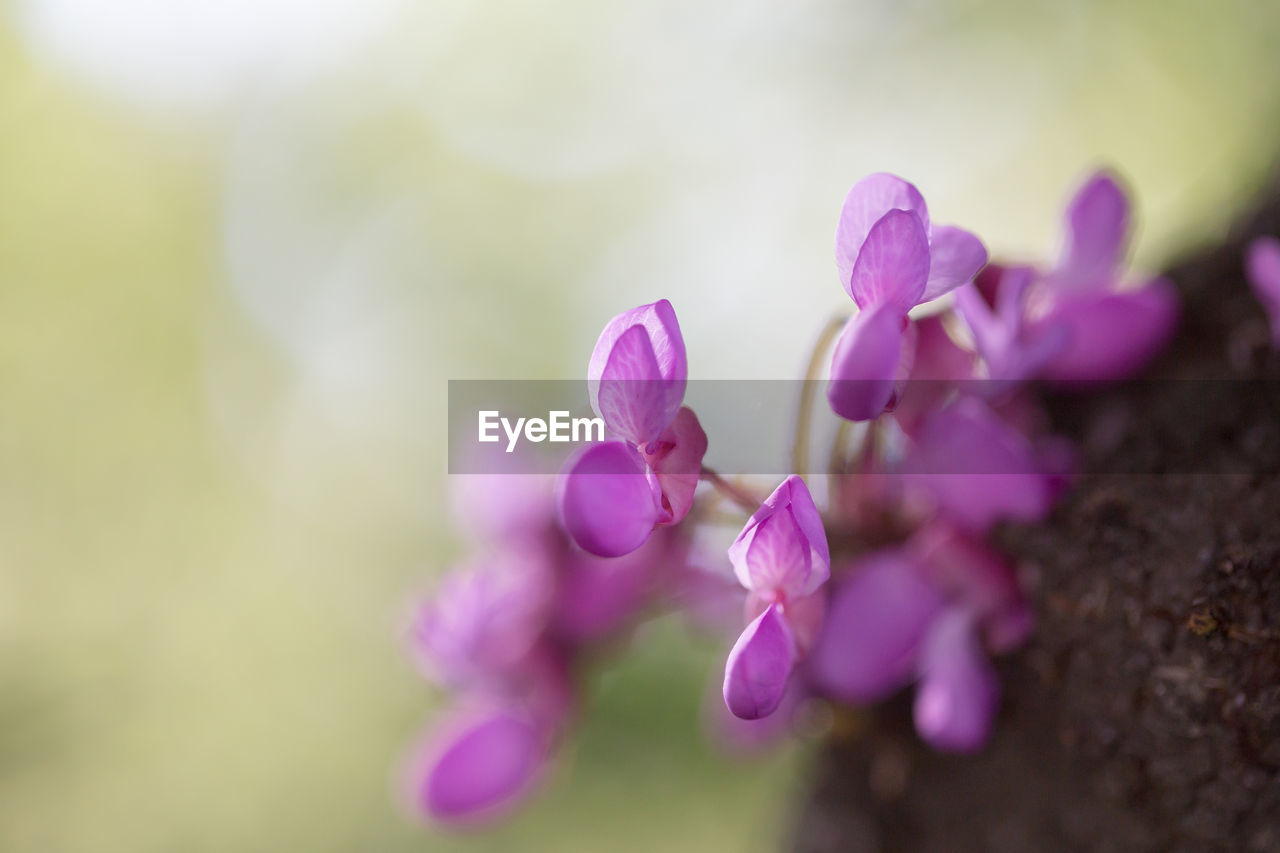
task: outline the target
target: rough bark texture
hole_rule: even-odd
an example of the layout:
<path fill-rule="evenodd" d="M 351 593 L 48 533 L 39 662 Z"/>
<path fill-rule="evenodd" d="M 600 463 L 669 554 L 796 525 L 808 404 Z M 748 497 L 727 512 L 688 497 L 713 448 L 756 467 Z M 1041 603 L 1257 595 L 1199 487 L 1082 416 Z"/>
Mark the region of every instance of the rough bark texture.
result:
<path fill-rule="evenodd" d="M 1222 245 L 1170 270 L 1184 297 L 1183 323 L 1169 351 L 1144 380 L 1090 395 L 1049 400 L 1055 426 L 1080 442 L 1088 472 L 1046 526 L 1005 531 L 1004 543 L 1028 565 L 1041 622 L 1030 645 L 1001 664 L 1006 695 L 993 740 L 981 755 L 943 756 L 923 747 L 912 731 L 905 697 L 880 710 L 862 735 L 829 740 L 817 756 L 812 788 L 797 814 L 792 840 L 797 851 L 1145 851 L 1280 851 L 1280 357 L 1268 348 L 1264 317 L 1243 280 L 1242 251 L 1249 238 L 1260 233 L 1280 234 L 1280 201 L 1265 206 Z"/>

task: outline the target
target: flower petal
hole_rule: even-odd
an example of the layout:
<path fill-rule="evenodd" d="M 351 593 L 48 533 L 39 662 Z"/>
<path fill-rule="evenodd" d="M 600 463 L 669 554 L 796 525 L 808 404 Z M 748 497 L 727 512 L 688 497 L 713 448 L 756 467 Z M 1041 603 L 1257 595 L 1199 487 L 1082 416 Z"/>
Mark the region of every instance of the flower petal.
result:
<path fill-rule="evenodd" d="M 977 274 L 987 262 L 988 253 L 981 241 L 971 232 L 952 226 L 934 226 L 929 238 L 930 252 L 930 265 L 926 287 L 920 302 L 928 302 L 972 281 Z"/>
<path fill-rule="evenodd" d="M 588 384 L 592 408 L 613 428 L 635 443 L 645 443 L 655 438 L 670 422 L 683 399 L 687 378 L 687 359 L 684 342 L 674 310 L 669 302 L 664 299 L 620 314 L 608 323 L 598 339 L 588 366 Z M 607 377 L 614 388 L 602 407 L 601 380 Z M 619 353 L 614 354 L 623 336 L 631 336 Z M 611 416 L 624 418 L 617 426 L 610 420 Z M 636 336 L 645 339 L 649 347 L 641 346 Z M 627 390 L 632 382 L 637 387 Z"/>
<path fill-rule="evenodd" d="M 548 739 L 529 718 L 513 709 L 463 712 L 450 720 L 430 739 L 415 772 L 414 790 L 416 806 L 430 818 L 444 822 L 471 822 L 496 816 L 512 806 L 531 789 L 545 767 L 548 753 Z"/>
<path fill-rule="evenodd" d="M 648 334 L 644 326 L 636 325 L 625 331 L 617 340 L 596 383 L 592 383 L 593 399 L 597 412 L 614 432 L 633 444 L 646 444 L 656 439 L 670 423 L 679 407 L 684 391 L 684 384 L 671 382 L 663 378 Z"/>
<path fill-rule="evenodd" d="M 744 587 L 754 590 L 782 591 L 792 597 L 809 595 L 824 583 L 830 575 L 830 552 L 822 519 L 802 478 L 792 474 L 772 492 L 753 515 L 727 551 L 738 579 Z M 757 543 L 762 527 L 769 527 L 764 537 Z M 771 519 L 784 514 L 786 519 L 775 524 Z M 794 536 L 794 541 L 782 541 Z"/>
<path fill-rule="evenodd" d="M 558 483 L 557 504 L 562 526 L 581 548 L 597 556 L 614 557 L 629 553 L 644 544 L 656 524 L 670 518 L 661 505 L 661 493 L 642 456 L 634 447 L 619 441 L 608 441 L 583 448 L 570 458 Z"/>
<path fill-rule="evenodd" d="M 737 717 L 750 720 L 762 718 L 776 710 L 785 694 L 788 680 L 794 664 L 796 652 L 794 638 L 777 604 L 769 607 L 747 626 L 731 650 L 726 663 L 723 691 L 726 706 Z"/>
<path fill-rule="evenodd" d="M 1067 341 L 1061 352 L 1047 362 L 1041 373 L 1047 379 L 1070 383 L 1119 380 L 1131 376 L 1144 367 L 1164 346 L 1174 331 L 1179 313 L 1178 295 L 1172 284 L 1163 279 L 1156 279 L 1140 289 L 1104 292 L 1094 291 L 1062 295 L 1056 299 L 1048 312 L 1029 327 L 1028 334 L 1043 334 L 1049 325 L 1058 324 L 1067 328 Z"/>
<path fill-rule="evenodd" d="M 1020 586 L 1015 568 L 1004 555 L 985 541 L 944 522 L 936 520 L 918 530 L 906 546 L 939 589 L 952 601 L 962 604 L 977 620 L 990 644 L 996 651 L 1009 651 L 1023 642 L 1034 624 L 1034 613 Z"/>
<path fill-rule="evenodd" d="M 1112 172 L 1099 171 L 1083 184 L 1069 203 L 1065 215 L 1065 244 L 1053 279 L 1061 287 L 1067 289 L 1084 289 L 1109 286 L 1125 252 L 1129 229 L 1129 202 L 1126 192 Z"/>
<path fill-rule="evenodd" d="M 852 317 L 837 342 L 833 356 L 830 380 L 827 387 L 827 397 L 833 411 L 843 418 L 854 421 L 870 420 L 882 413 L 894 395 L 899 363 L 901 359 L 904 315 L 891 305 L 860 312 Z"/>
<path fill-rule="evenodd" d="M 1265 310 L 1271 327 L 1273 344 L 1280 349 L 1280 239 L 1268 235 L 1256 239 L 1248 246 L 1246 257 L 1246 273 L 1253 290 Z"/>
<path fill-rule="evenodd" d="M 865 177 L 851 188 L 845 199 L 837 227 L 835 249 L 837 265 L 842 285 L 852 298 L 857 299 L 850 287 L 852 271 L 872 226 L 891 210 L 904 210 L 914 212 L 927 232 L 929 225 L 927 206 L 918 190 L 909 182 L 888 173 L 875 173 Z"/>
<path fill-rule="evenodd" d="M 908 682 L 915 670 L 917 651 L 928 627 L 943 605 L 939 593 L 905 552 L 893 549 L 865 556 L 851 570 L 851 575 L 836 588 L 828 607 L 822 629 L 808 659 L 811 675 L 816 685 L 829 695 L 846 702 L 863 703 L 881 700 Z"/>
<path fill-rule="evenodd" d="M 970 531 L 982 532 L 1001 519 L 1036 521 L 1048 513 L 1056 493 L 1058 479 L 1043 466 L 1030 442 L 977 398 L 962 398 L 934 414 L 923 426 L 915 445 L 902 463 L 903 484 L 930 495 L 941 512 L 958 525 Z"/>
<path fill-rule="evenodd" d="M 804 585 L 807 581 L 811 563 L 811 552 L 793 513 L 787 507 L 761 521 L 750 534 L 741 553 L 742 558 L 734 568 L 748 590 L 781 590 Z"/>
<path fill-rule="evenodd" d="M 925 642 L 921 657 L 921 682 L 915 695 L 914 716 L 916 728 L 921 737 L 937 749 L 955 752 L 972 752 L 982 747 L 988 738 L 999 699 L 999 681 L 978 640 L 972 618 L 963 610 L 953 609 L 942 614 L 934 623 Z"/>
<path fill-rule="evenodd" d="M 872 226 L 854 264 L 850 279 L 850 294 L 860 309 L 892 305 L 903 315 L 922 300 L 930 269 L 930 252 L 926 227 L 915 213 L 892 209 Z"/>
<path fill-rule="evenodd" d="M 681 407 L 670 425 L 657 440 L 654 454 L 642 451 L 647 462 L 656 475 L 666 507 L 671 517 L 660 524 L 675 524 L 684 519 L 692 505 L 708 443 L 707 437 L 693 411 L 687 407 Z"/>
<path fill-rule="evenodd" d="M 498 552 L 444 577 L 432 598 L 420 608 L 411 628 L 411 642 L 428 675 L 446 687 L 470 687 L 504 681 L 522 666 L 547 622 L 555 581 L 552 568 L 536 550 L 529 555 Z"/>

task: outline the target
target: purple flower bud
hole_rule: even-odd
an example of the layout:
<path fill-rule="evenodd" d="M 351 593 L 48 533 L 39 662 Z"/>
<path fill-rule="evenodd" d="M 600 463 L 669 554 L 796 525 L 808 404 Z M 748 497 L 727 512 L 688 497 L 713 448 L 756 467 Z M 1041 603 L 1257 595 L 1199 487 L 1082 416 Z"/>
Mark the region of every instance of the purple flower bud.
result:
<path fill-rule="evenodd" d="M 723 691 L 726 706 L 736 716 L 750 721 L 771 715 L 782 701 L 797 654 L 795 639 L 778 603 L 771 605 L 747 626 L 731 650 L 726 663 Z"/>
<path fill-rule="evenodd" d="M 808 659 L 810 676 L 818 690 L 843 701 L 858 704 L 880 701 L 911 681 L 916 671 L 919 649 L 928 628 L 943 607 L 942 596 L 911 555 L 899 548 L 865 555 L 852 566 L 833 592 L 820 635 Z"/>
<path fill-rule="evenodd" d="M 961 608 L 951 608 L 935 619 L 924 642 L 920 658 L 920 683 L 915 694 L 914 715 L 916 729 L 923 739 L 937 749 L 955 752 L 971 752 L 981 748 L 989 736 L 1000 693 L 998 679 L 981 647 L 971 615 Z"/>
<path fill-rule="evenodd" d="M 1263 236 L 1254 240 L 1248 247 L 1245 264 L 1247 276 L 1255 294 L 1266 312 L 1271 328 L 1273 346 L 1280 350 L 1280 239 L 1270 236 Z"/>
<path fill-rule="evenodd" d="M 866 177 L 850 190 L 836 229 L 836 259 L 843 286 L 861 310 L 842 333 L 833 357 L 828 397 L 834 411 L 849 420 L 868 420 L 878 415 L 892 402 L 894 381 L 903 379 L 910 365 L 901 365 L 904 349 L 901 340 L 908 312 L 916 305 L 930 301 L 971 280 L 987 260 L 985 247 L 970 233 L 954 227 L 931 227 L 925 203 L 915 187 L 899 178 L 881 173 Z"/>
<path fill-rule="evenodd" d="M 687 360 L 685 347 L 674 310 L 669 302 L 664 299 L 620 314 L 609 322 L 599 337 L 588 366 L 588 380 L 592 407 L 613 431 L 632 444 L 646 445 L 658 438 L 674 419 L 684 397 L 687 378 Z"/>
<path fill-rule="evenodd" d="M 769 592 L 782 599 L 808 596 L 828 579 L 830 572 L 830 553 L 821 517 L 802 478 L 792 474 L 779 485 L 752 516 L 728 550 L 729 557 L 740 583 L 750 591 Z"/>
<path fill-rule="evenodd" d="M 499 816 L 528 796 L 547 765 L 551 736 L 529 716 L 510 708 L 476 707 L 456 712 L 438 726 L 421 749 L 410 773 L 409 783 L 413 803 L 421 813 L 436 821 L 453 824 L 470 824 Z"/>

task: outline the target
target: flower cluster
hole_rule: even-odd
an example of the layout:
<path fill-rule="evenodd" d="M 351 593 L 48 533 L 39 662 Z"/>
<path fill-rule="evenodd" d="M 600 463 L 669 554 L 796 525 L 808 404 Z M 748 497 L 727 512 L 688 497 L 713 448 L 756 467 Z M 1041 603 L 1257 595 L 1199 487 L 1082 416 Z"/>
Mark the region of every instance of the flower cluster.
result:
<path fill-rule="evenodd" d="M 484 519 L 478 556 L 444 582 L 413 624 L 414 645 L 430 677 L 462 697 L 418 754 L 411 780 L 416 805 L 435 818 L 452 822 L 491 815 L 517 800 L 539 777 L 574 716 L 584 662 L 648 612 L 737 597 L 744 625 L 726 658 L 721 695 L 732 720 L 775 721 L 757 731 L 776 733 L 810 701 L 862 708 L 914 685 L 914 723 L 920 737 L 939 750 L 970 752 L 987 743 L 999 707 L 1000 684 L 991 658 L 1020 648 L 1034 629 L 1032 591 L 990 535 L 999 524 L 1041 522 L 1070 484 L 1076 458 L 1071 444 L 1052 434 L 1031 379 L 1071 385 L 1129 377 L 1155 356 L 1174 330 L 1179 306 L 1171 284 L 1161 279 L 1131 279 L 1122 272 L 1130 218 L 1128 198 L 1116 178 L 1105 171 L 1089 178 L 1066 207 L 1064 249 L 1053 266 L 987 264 L 987 250 L 974 234 L 933 223 L 920 191 L 897 176 L 872 174 L 849 191 L 836 230 L 836 260 L 841 283 L 858 308 L 835 341 L 826 395 L 832 411 L 847 422 L 837 433 L 825 500 L 818 502 L 798 470 L 762 500 L 702 466 L 709 439 L 684 400 L 689 367 L 673 306 L 666 299 L 619 314 L 604 327 L 587 368 L 590 403 L 611 434 L 567 459 L 555 483 L 512 475 L 475 479 L 458 499 L 466 517 Z M 701 509 L 724 499 L 749 514 L 716 576 L 691 569 L 694 529 L 722 518 Z M 1250 250 L 1247 267 L 1280 344 L 1280 241 L 1266 240 Z M 914 309 L 954 291 L 954 303 L 915 317 Z"/>
<path fill-rule="evenodd" d="M 440 720 L 415 752 L 407 778 L 407 798 L 427 816 L 444 823 L 466 823 L 500 814 L 527 794 L 543 774 L 578 705 L 581 664 L 625 635 L 644 612 L 685 588 L 687 543 L 673 531 L 650 538 L 642 547 L 619 559 L 599 558 L 576 547 L 555 521 L 552 479 L 534 474 L 459 475 L 454 503 L 460 517 L 472 523 L 480 518 L 475 555 L 443 579 L 432 599 L 418 609 L 410 628 L 410 644 L 426 676 L 459 697 L 454 709 Z"/>

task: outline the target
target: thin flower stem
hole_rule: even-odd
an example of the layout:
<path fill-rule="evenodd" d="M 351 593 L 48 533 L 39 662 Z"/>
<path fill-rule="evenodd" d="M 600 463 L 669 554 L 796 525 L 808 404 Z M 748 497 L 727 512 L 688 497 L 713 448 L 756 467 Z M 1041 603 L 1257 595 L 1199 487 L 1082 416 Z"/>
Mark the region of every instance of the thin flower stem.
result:
<path fill-rule="evenodd" d="M 745 489 L 728 481 L 714 470 L 703 465 L 700 475 L 700 479 L 710 483 L 719 492 L 750 514 L 755 513 L 762 503 L 762 499 L 758 498 Z"/>
<path fill-rule="evenodd" d="M 848 315 L 836 315 L 829 319 L 816 340 L 811 353 L 797 408 L 796 426 L 791 449 L 791 473 L 803 474 L 808 472 L 810 430 L 814 400 L 814 394 L 823 359 L 832 342 L 848 320 Z"/>

